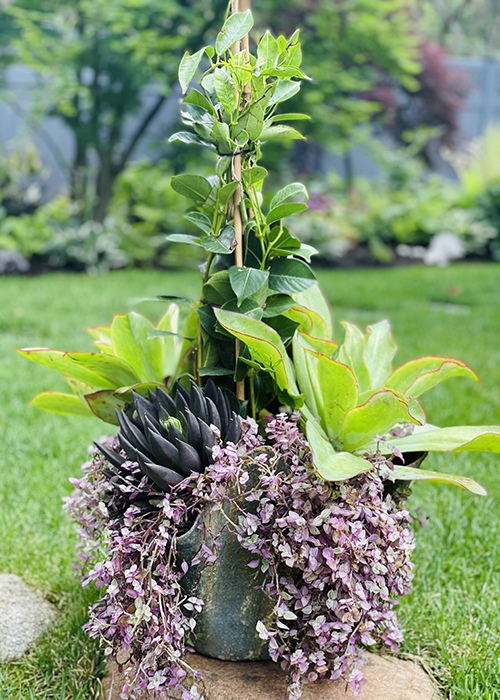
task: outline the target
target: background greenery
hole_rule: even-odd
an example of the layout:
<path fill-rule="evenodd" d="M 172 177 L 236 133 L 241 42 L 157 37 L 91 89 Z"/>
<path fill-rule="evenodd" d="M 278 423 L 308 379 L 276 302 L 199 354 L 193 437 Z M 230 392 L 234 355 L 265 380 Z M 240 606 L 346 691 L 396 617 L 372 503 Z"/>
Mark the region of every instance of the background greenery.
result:
<path fill-rule="evenodd" d="M 61 497 L 70 493 L 69 477 L 77 476 L 89 443 L 100 436 L 105 426 L 96 420 L 61 417 L 35 410 L 28 403 L 34 394 L 64 381 L 37 364 L 27 363 L 14 353 L 15 347 L 33 345 L 73 349 L 92 348 L 84 326 L 107 324 L 114 313 L 129 311 L 133 306 L 156 320 L 164 307 L 151 303 L 135 306 L 134 299 L 159 293 L 198 294 L 199 274 L 126 271 L 100 276 L 98 284 L 86 275 L 52 274 L 37 278 L 0 278 L 0 382 L 3 388 L 0 409 L 3 455 L 0 476 L 0 571 L 17 573 L 59 605 L 60 623 L 22 659 L 0 670 L 0 700 L 97 699 L 104 665 L 95 646 L 80 630 L 88 603 L 95 598 L 95 591 L 81 591 L 71 572 L 75 530 L 61 512 Z M 402 652 L 423 656 L 446 688 L 446 698 L 457 700 L 500 699 L 500 614 L 500 553 L 497 545 L 500 534 L 500 509 L 499 462 L 495 455 L 431 455 L 427 467 L 472 475 L 488 489 L 490 496 L 483 500 L 446 485 L 417 484 L 409 506 L 416 517 L 416 574 L 413 594 L 404 600 L 399 611 L 406 637 Z M 332 305 L 338 338 L 341 320 L 348 319 L 362 326 L 389 317 L 399 349 L 398 363 L 423 354 L 460 357 L 480 374 L 481 384 L 458 378 L 434 388 L 425 401 L 429 421 L 441 424 L 500 424 L 500 331 L 500 291 L 496 265 L 454 265 L 444 270 L 420 267 L 356 271 L 319 271 L 320 282 Z M 428 517 L 427 530 L 417 523 Z"/>
<path fill-rule="evenodd" d="M 472 49 L 491 56 L 490 37 L 496 0 L 425 0 L 290 0 L 283 14 L 281 0 L 255 0 L 255 40 L 269 27 L 290 34 L 300 26 L 305 72 L 314 79 L 303 82 L 301 93 L 286 108 L 308 113 L 313 118 L 301 126 L 309 139 L 297 145 L 268 145 L 263 156 L 274 189 L 279 189 L 283 172 L 291 172 L 317 189 L 313 226 L 301 221 L 304 234 L 330 263 L 352 250 L 364 250 L 372 260 L 390 262 L 399 243 L 427 246 L 435 234 L 448 229 L 465 239 L 467 252 L 495 259 L 499 254 L 500 175 L 464 203 L 463 190 L 428 174 L 438 161 L 440 148 L 457 146 L 458 113 L 467 89 L 462 76 L 447 66 L 444 45 L 463 53 Z M 21 147 L 14 155 L 0 154 L 0 250 L 15 251 L 32 261 L 32 266 L 94 271 L 127 266 L 176 265 L 180 254 L 165 242 L 165 233 L 189 233 L 182 203 L 168 185 L 170 176 L 182 171 L 212 169 L 208 159 L 197 148 L 168 144 L 165 132 L 148 161 L 133 163 L 135 150 L 168 98 L 177 94 L 177 65 L 185 49 L 191 51 L 214 38 L 216 19 L 223 16 L 227 0 L 13 0 L 0 9 L 0 73 L 14 61 L 29 66 L 38 80 L 25 121 L 35 131 L 43 120 L 57 115 L 73 133 L 74 154 L 63 153 L 52 142 L 53 153 L 66 174 L 67 187 L 55 200 L 42 205 L 46 174 L 32 149 Z M 353 178 L 352 149 L 357 143 L 372 151 L 381 171 L 376 183 Z M 335 184 L 324 170 L 326 151 L 340 155 L 344 174 Z M 0 97 L 11 104 L 14 96 L 4 89 Z M 465 42 L 466 27 L 475 41 Z"/>

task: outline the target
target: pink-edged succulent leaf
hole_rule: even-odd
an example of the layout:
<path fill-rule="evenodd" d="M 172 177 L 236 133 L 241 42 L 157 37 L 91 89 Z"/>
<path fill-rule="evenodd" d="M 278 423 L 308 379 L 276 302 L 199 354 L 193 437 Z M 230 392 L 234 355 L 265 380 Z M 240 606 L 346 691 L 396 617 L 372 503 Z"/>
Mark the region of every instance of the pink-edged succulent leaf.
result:
<path fill-rule="evenodd" d="M 118 421 L 116 415 L 116 410 L 124 410 L 127 404 L 132 404 L 132 391 L 148 398 L 148 389 L 155 390 L 158 383 L 149 382 L 121 388 L 115 391 L 111 390 L 103 390 L 84 395 L 85 399 L 92 413 L 103 421 L 114 425 L 118 425 Z"/>
<path fill-rule="evenodd" d="M 17 351 L 24 357 L 40 364 L 57 370 L 70 377 L 96 388 L 113 389 L 138 383 L 140 379 L 129 364 L 122 359 L 115 356 L 102 353 L 86 352 L 68 352 L 38 348 L 25 348 Z"/>
<path fill-rule="evenodd" d="M 88 417 L 92 416 L 92 412 L 86 403 L 80 399 L 77 395 L 58 392 L 43 392 L 35 396 L 31 401 L 32 405 L 39 409 L 63 415 L 75 415 Z"/>
<path fill-rule="evenodd" d="M 370 375 L 364 359 L 365 340 L 365 336 L 357 326 L 348 322 L 342 322 L 345 332 L 345 341 L 339 349 L 338 360 L 343 363 L 349 366 L 354 373 L 357 379 L 359 391 L 363 392 L 369 389 L 371 385 Z"/>
<path fill-rule="evenodd" d="M 308 373 L 316 401 L 317 413 L 321 419 L 322 426 L 329 438 L 336 439 L 341 435 L 345 418 L 349 410 L 356 406 L 358 397 L 358 390 L 356 380 L 350 368 L 343 364 L 335 361 L 324 355 L 305 348 Z"/>
<path fill-rule="evenodd" d="M 296 407 L 300 406 L 303 402 L 303 398 L 298 389 L 295 379 L 293 366 L 287 354 L 286 349 L 278 333 L 263 322 L 245 315 L 218 308 L 214 312 L 217 320 L 224 329 L 247 345 L 253 360 L 257 362 L 274 377 L 277 386 L 282 392 L 286 392 Z"/>
<path fill-rule="evenodd" d="M 392 337 L 390 325 L 386 319 L 380 322 L 367 327 L 364 350 L 364 361 L 370 376 L 371 388 L 375 389 L 381 387 L 392 371 L 392 360 L 396 352 L 397 348 Z"/>
<path fill-rule="evenodd" d="M 410 361 L 395 370 L 384 383 L 384 387 L 394 389 L 416 398 L 432 388 L 442 381 L 457 376 L 467 377 L 478 381 L 477 374 L 462 362 L 451 358 L 425 357 Z"/>
<path fill-rule="evenodd" d="M 375 392 L 362 404 L 352 409 L 346 414 L 340 438 L 344 448 L 349 451 L 358 450 L 370 444 L 377 435 L 384 435 L 398 423 L 408 421 L 418 425 L 424 424 L 426 419 L 425 414 L 419 402 L 415 399 L 411 399 L 390 390 L 380 390 Z"/>
<path fill-rule="evenodd" d="M 390 445 L 396 447 L 402 452 L 437 451 L 453 452 L 468 451 L 479 451 L 500 453 L 500 426 L 459 426 L 443 428 L 438 428 L 434 426 L 427 425 L 420 428 L 416 428 L 412 434 L 405 437 L 390 439 Z M 380 450 L 385 451 L 389 450 L 381 445 Z"/>
<path fill-rule="evenodd" d="M 474 494 L 484 496 L 488 496 L 487 492 L 481 485 L 471 478 L 462 476 L 424 470 L 408 467 L 398 465 L 393 468 L 392 475 L 396 480 L 411 481 L 434 481 L 454 484 L 461 487 Z"/>
<path fill-rule="evenodd" d="M 297 304 L 283 314 L 283 315 L 298 323 L 299 323 L 298 331 L 320 339 L 329 339 L 329 337 L 326 323 L 320 315 L 313 310 L 299 304 Z"/>
<path fill-rule="evenodd" d="M 314 466 L 319 475 L 325 480 L 334 481 L 342 481 L 347 480 L 372 469 L 372 465 L 369 461 L 348 452 L 336 452 L 328 440 L 319 426 L 313 421 L 307 421 L 306 426 L 306 434 L 312 453 Z"/>

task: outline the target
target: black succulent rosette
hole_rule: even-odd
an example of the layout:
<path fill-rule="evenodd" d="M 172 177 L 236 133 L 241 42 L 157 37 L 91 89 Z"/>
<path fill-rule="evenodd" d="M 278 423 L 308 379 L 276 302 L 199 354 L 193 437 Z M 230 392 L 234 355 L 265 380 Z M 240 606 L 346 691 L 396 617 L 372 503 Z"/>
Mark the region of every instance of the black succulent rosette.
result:
<path fill-rule="evenodd" d="M 116 411 L 120 427 L 117 436 L 119 443 L 126 457 L 104 445 L 94 443 L 113 468 L 108 476 L 123 476 L 124 465 L 126 461 L 137 463 L 142 474 L 147 476 L 162 492 L 181 482 L 193 472 L 200 473 L 213 461 L 212 452 L 219 439 L 224 447 L 228 441 L 237 444 L 241 435 L 241 419 L 231 408 L 228 397 L 210 380 L 203 391 L 193 381 L 189 392 L 178 382 L 172 396 L 159 386 L 153 391 L 149 390 L 149 400 L 133 392 L 133 411 L 130 418 L 124 411 Z"/>

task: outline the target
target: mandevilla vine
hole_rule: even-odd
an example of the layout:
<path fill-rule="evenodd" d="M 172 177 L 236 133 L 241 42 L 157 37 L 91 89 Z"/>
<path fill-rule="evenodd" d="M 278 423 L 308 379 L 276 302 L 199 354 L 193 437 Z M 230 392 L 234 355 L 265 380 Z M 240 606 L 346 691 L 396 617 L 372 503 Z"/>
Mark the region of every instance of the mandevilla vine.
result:
<path fill-rule="evenodd" d="M 473 479 L 420 469 L 427 451 L 500 450 L 500 426 L 437 427 L 428 424 L 419 397 L 441 381 L 458 376 L 478 379 L 472 370 L 456 359 L 424 357 L 392 369 L 396 349 L 387 320 L 368 327 L 366 333 L 346 322 L 344 343 L 334 344 L 330 314 L 308 263 L 314 250 L 291 237 L 284 220 L 307 209 L 307 191 L 300 182 L 285 186 L 264 208 L 262 190 L 267 173 L 259 163 L 262 145 L 272 139 L 301 139 L 300 132 L 280 122 L 306 119 L 305 115 L 280 112 L 282 104 L 300 90 L 302 56 L 297 32 L 289 39 L 264 33 L 253 56 L 244 40 L 253 25 L 250 10 L 228 17 L 214 44 L 182 59 L 178 76 L 185 96 L 181 113 L 188 130 L 177 133 L 170 140 L 205 146 L 216 154 L 214 176 L 189 173 L 174 176 L 171 187 L 194 202 L 186 217 L 199 228 L 200 235 L 168 237 L 206 250 L 201 299 L 159 296 L 170 307 L 156 327 L 136 312 L 115 317 L 110 327 L 91 329 L 96 352 L 66 352 L 35 348 L 20 351 L 25 357 L 63 372 L 73 393 L 44 392 L 33 400 L 38 407 L 62 413 L 93 415 L 119 426 L 118 435 L 98 444 L 65 506 L 79 525 L 80 543 L 78 557 L 84 585 L 95 583 L 105 594 L 91 610 L 86 630 L 105 644 L 106 652 L 127 673 L 122 697 L 171 697 L 171 690 L 182 694 L 182 700 L 199 700 L 204 697 L 203 682 L 189 663 L 205 601 L 188 590 L 187 576 L 200 564 L 215 566 L 223 534 L 250 559 L 244 575 L 258 572 L 271 614 L 257 623 L 255 632 L 267 643 L 271 658 L 287 670 L 289 700 L 300 699 L 303 684 L 321 677 L 345 679 L 356 694 L 362 685 L 362 647 L 396 649 L 402 638 L 393 607 L 397 598 L 411 590 L 413 542 L 409 514 L 404 505 L 410 480 L 437 480 L 456 484 L 479 496 L 487 493 Z M 200 518 L 213 509 L 224 514 L 223 533 L 210 533 Z M 182 555 L 182 537 L 203 531 L 203 542 L 191 558 Z M 208 65 L 197 89 L 189 87 L 204 62 Z"/>

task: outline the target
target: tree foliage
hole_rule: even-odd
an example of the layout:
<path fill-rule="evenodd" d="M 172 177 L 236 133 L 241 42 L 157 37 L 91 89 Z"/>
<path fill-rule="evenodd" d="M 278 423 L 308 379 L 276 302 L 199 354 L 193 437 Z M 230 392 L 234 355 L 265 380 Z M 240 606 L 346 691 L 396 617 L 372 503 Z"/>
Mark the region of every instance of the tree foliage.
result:
<path fill-rule="evenodd" d="M 262 0 L 260 4 L 263 9 L 262 22 L 279 23 L 282 28 L 300 26 L 304 52 L 304 71 L 314 79 L 310 84 L 304 85 L 301 93 L 302 109 L 312 116 L 311 122 L 306 131 L 316 139 L 342 147 L 350 145 L 355 128 L 364 123 L 379 109 L 379 104 L 365 95 L 387 76 L 411 91 L 418 86 L 415 76 L 419 72 L 418 57 L 418 38 L 414 32 L 413 16 L 404 0 L 300 0 L 291 0 L 286 14 L 279 12 L 280 0 Z"/>
<path fill-rule="evenodd" d="M 101 221 L 105 215 L 116 177 L 122 171 L 147 128 L 167 98 L 175 81 L 180 56 L 191 43 L 197 44 L 210 29 L 214 18 L 226 4 L 220 0 L 213 2 L 209 0 L 48 0 L 34 7 L 32 2 L 17 0 L 6 12 L 17 35 L 9 47 L 9 53 L 33 69 L 39 80 L 39 85 L 34 96 L 35 116 L 55 115 L 61 117 L 74 134 L 75 148 L 71 161 L 67 163 L 73 199 L 82 201 L 89 198 L 93 203 L 93 217 Z M 140 114 L 134 129 L 130 134 L 126 120 L 133 114 Z M 143 94 L 146 87 L 153 96 L 147 107 L 143 108 Z"/>

